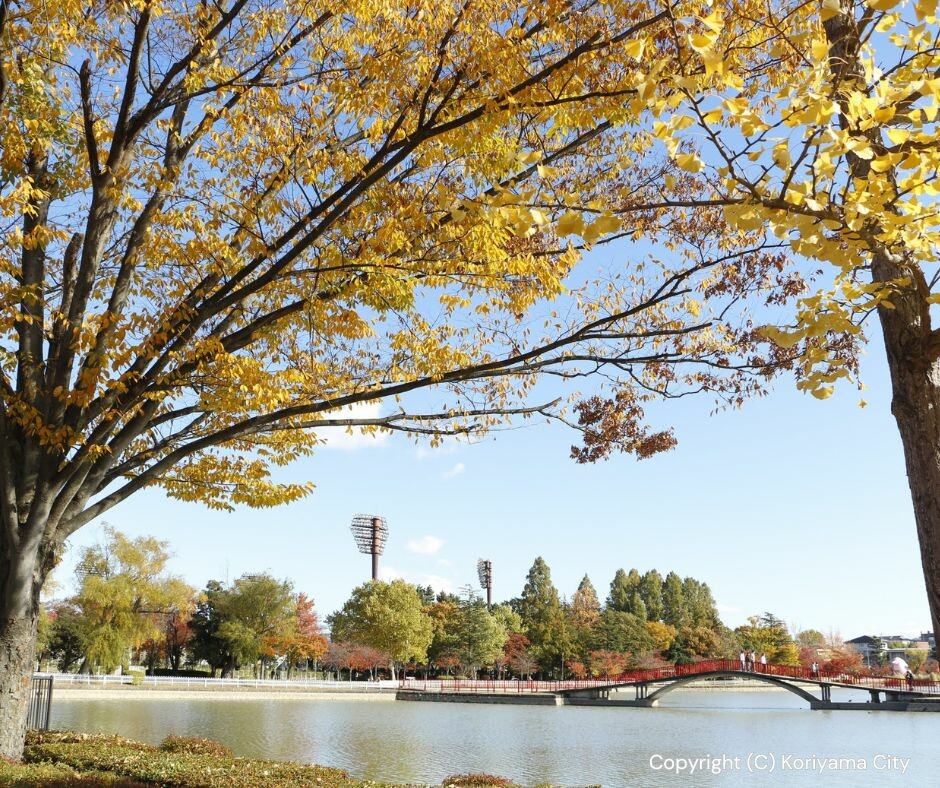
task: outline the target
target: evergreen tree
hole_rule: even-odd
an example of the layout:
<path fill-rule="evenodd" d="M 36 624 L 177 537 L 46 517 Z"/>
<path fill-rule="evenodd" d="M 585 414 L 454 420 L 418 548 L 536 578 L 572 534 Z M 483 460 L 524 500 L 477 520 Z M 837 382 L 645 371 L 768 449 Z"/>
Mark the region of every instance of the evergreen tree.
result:
<path fill-rule="evenodd" d="M 229 593 L 218 580 L 209 580 L 189 623 L 192 633 L 189 645 L 192 657 L 196 661 L 204 660 L 208 663 L 214 678 L 216 670 L 220 670 L 223 677 L 231 674 L 236 667 L 235 658 L 228 641 L 219 634 L 219 628 L 224 620 L 223 610 L 226 606 L 226 598 Z"/>
<path fill-rule="evenodd" d="M 531 644 L 529 651 L 538 662 L 543 672 L 553 671 L 560 666 L 565 656 L 570 656 L 573 650 L 569 635 L 565 614 L 557 590 L 551 580 L 549 568 L 541 557 L 537 557 L 527 576 L 526 583 L 519 601 L 519 610 L 525 633 Z"/>
<path fill-rule="evenodd" d="M 610 586 L 610 593 L 607 600 L 607 607 L 618 611 L 629 612 L 631 596 L 640 589 L 640 576 L 636 569 L 631 569 L 628 575 L 623 569 L 618 569 Z"/>
<path fill-rule="evenodd" d="M 662 598 L 663 608 L 663 622 L 680 629 L 688 625 L 690 618 L 686 605 L 686 599 L 682 581 L 675 572 L 670 572 L 664 581 Z"/>
<path fill-rule="evenodd" d="M 646 626 L 645 618 L 641 618 L 628 612 L 607 608 L 602 613 L 592 634 L 590 645 L 592 651 L 599 650 L 626 653 L 635 653 L 651 650 L 656 646 Z"/>
<path fill-rule="evenodd" d="M 718 626 L 720 622 L 714 600 L 709 587 L 705 584 L 691 577 L 683 579 L 682 589 L 685 600 L 685 605 L 689 618 L 689 625 L 695 627 L 703 627 L 714 628 Z"/>
<path fill-rule="evenodd" d="M 635 616 L 641 621 L 646 622 L 648 618 L 646 605 L 640 595 L 639 591 L 634 591 L 631 595 L 627 612 L 628 612 Z"/>
<path fill-rule="evenodd" d="M 653 569 L 643 575 L 640 582 L 640 595 L 646 607 L 648 621 L 660 621 L 663 616 L 663 579 L 657 570 Z"/>
<path fill-rule="evenodd" d="M 467 675 L 474 677 L 479 668 L 492 665 L 501 654 L 507 638 L 508 633 L 500 618 L 489 611 L 484 601 L 475 596 L 471 596 L 459 606 L 453 640 L 455 649 L 455 653 Z"/>

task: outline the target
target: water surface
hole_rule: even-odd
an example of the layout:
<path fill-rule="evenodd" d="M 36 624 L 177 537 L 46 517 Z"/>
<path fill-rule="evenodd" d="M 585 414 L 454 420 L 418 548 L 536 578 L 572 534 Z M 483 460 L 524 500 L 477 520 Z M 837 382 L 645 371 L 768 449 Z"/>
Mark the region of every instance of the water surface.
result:
<path fill-rule="evenodd" d="M 207 737 L 228 744 L 238 755 L 310 762 L 345 768 L 356 777 L 383 781 L 439 784 L 448 774 L 482 772 L 510 777 L 524 784 L 546 782 L 566 786 L 600 785 L 621 788 L 636 786 L 791 785 L 905 785 L 915 787 L 936 785 L 940 771 L 940 714 L 854 711 L 810 711 L 801 699 L 782 691 L 743 691 L 724 690 L 674 692 L 656 709 L 515 706 L 324 699 L 181 698 L 130 697 L 120 692 L 110 699 L 55 696 L 52 708 L 52 727 L 90 732 L 110 732 L 157 744 L 169 734 Z M 670 759 L 701 760 L 694 774 L 681 762 L 670 772 Z M 861 700 L 866 696 L 856 693 L 837 698 Z"/>

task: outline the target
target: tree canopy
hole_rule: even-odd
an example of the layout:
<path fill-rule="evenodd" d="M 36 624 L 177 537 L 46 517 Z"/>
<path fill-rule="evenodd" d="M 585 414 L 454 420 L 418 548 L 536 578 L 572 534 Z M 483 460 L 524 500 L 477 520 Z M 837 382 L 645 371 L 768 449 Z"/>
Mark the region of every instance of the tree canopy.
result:
<path fill-rule="evenodd" d="M 424 613 L 421 598 L 416 587 L 400 580 L 390 582 L 372 581 L 356 588 L 341 610 L 329 617 L 328 621 L 334 641 L 353 641 L 375 648 L 388 656 L 394 679 L 397 664 L 425 660 L 434 633 L 431 621 Z"/>
<path fill-rule="evenodd" d="M 76 571 L 80 585 L 73 602 L 81 617 L 81 639 L 84 655 L 90 666 L 96 666 L 108 672 L 126 663 L 128 650 L 158 636 L 162 630 L 165 619 L 187 609 L 193 590 L 178 578 L 166 573 L 167 544 L 150 537 L 129 538 L 115 529 L 107 527 L 106 542 L 84 549 Z"/>
<path fill-rule="evenodd" d="M 308 494 L 311 483 L 278 483 L 271 469 L 315 450 L 325 428 L 393 429 L 438 438 L 536 414 L 564 420 L 584 433 L 573 458 L 592 462 L 620 449 L 644 457 L 674 446 L 673 434 L 645 424 L 648 399 L 706 391 L 731 404 L 764 387 L 763 374 L 794 366 L 802 389 L 824 398 L 837 380 L 854 377 L 863 321 L 874 311 L 881 322 L 936 631 L 940 624 L 940 341 L 930 310 L 938 302 L 936 193 L 939 48 L 933 2 L 826 0 L 822 3 L 692 2 L 391 2 L 311 0 L 136 0 L 128 2 L 0 2 L 0 423 L 0 637 L 4 643 L 0 690 L 16 700 L 0 708 L 0 731 L 21 730 L 26 698 L 16 683 L 32 661 L 40 588 L 71 533 L 147 486 L 215 507 L 275 505 Z M 591 283 L 571 274 L 583 250 L 612 237 L 636 242 L 626 264 Z M 572 403 L 535 384 L 596 374 L 605 384 Z M 22 741 L 0 735 L 0 754 L 18 756 Z M 381 414 L 365 418 L 355 405 L 389 402 Z M 443 405 L 427 410 L 420 392 L 434 387 Z M 749 316 L 745 304 L 771 307 L 767 316 Z M 808 293 L 817 263 L 826 271 Z M 798 297 L 792 320 L 779 313 Z"/>

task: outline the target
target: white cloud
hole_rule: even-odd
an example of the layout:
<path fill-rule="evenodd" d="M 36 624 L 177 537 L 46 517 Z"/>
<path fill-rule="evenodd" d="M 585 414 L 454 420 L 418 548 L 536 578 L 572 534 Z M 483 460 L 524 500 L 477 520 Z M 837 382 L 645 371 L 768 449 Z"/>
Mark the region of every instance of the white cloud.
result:
<path fill-rule="evenodd" d="M 407 544 L 407 548 L 410 552 L 425 555 L 433 555 L 437 553 L 444 544 L 443 540 L 432 535 L 424 535 L 420 539 L 410 540 Z"/>
<path fill-rule="evenodd" d="M 466 468 L 463 462 L 458 462 L 451 468 L 440 475 L 443 480 L 451 479 L 463 473 Z"/>
<path fill-rule="evenodd" d="M 386 442 L 389 437 L 388 432 L 366 433 L 355 427 L 350 429 L 340 426 L 317 430 L 318 435 L 324 440 L 323 446 L 327 448 L 352 451 L 364 448 L 372 448 L 380 446 Z M 377 418 L 380 414 L 381 402 L 355 404 L 325 414 L 324 418 L 349 419 Z"/>

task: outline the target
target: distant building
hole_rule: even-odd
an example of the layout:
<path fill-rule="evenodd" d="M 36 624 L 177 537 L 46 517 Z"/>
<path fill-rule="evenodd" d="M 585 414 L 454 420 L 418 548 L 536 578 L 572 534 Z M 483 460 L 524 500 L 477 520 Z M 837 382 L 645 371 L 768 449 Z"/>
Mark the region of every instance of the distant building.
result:
<path fill-rule="evenodd" d="M 926 632 L 920 634 L 918 638 L 909 638 L 899 635 L 888 635 L 862 636 L 846 641 L 846 645 L 850 646 L 861 654 L 867 665 L 885 663 L 897 657 L 904 659 L 908 651 L 923 651 L 927 657 L 935 651 L 935 641 L 933 633 Z"/>

